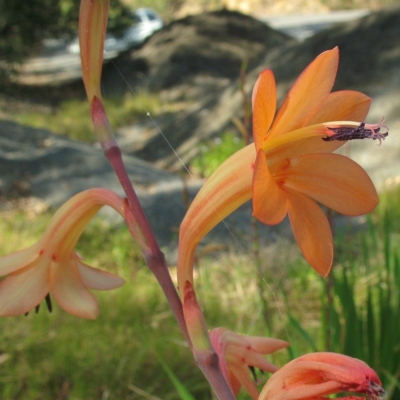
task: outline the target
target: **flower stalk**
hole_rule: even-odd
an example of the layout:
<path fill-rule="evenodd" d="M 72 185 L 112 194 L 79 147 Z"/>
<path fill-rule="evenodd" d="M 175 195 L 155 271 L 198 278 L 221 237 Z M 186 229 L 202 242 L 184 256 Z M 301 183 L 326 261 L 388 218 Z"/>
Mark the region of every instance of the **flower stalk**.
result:
<path fill-rule="evenodd" d="M 189 326 L 185 320 L 181 301 L 173 283 L 166 264 L 164 255 L 159 248 L 157 241 L 126 171 L 122 158 L 122 154 L 116 140 L 102 103 L 100 85 L 103 43 L 99 42 L 99 36 L 104 39 L 106 26 L 108 7 L 108 0 L 82 0 L 84 12 L 81 14 L 79 28 L 80 41 L 86 45 L 81 51 L 81 56 L 84 81 L 96 135 L 103 149 L 104 153 L 114 170 L 120 182 L 127 197 L 127 205 L 131 213 L 131 219 L 127 221 L 131 233 L 134 239 L 138 238 L 146 263 L 157 279 L 167 299 L 184 336 L 191 347 L 196 360 L 215 392 L 219 399 L 230 400 L 234 398 L 219 368 L 218 357 L 210 345 L 210 350 L 197 352 L 192 345 L 192 339 L 188 331 Z M 93 22 L 94 16 L 98 16 L 103 22 Z M 203 339 L 208 340 L 208 333 L 204 332 Z M 94 78 L 90 68 L 94 66 Z M 202 314 L 199 307 L 198 311 Z"/>
<path fill-rule="evenodd" d="M 191 348 L 197 364 L 207 379 L 217 395 L 219 399 L 230 400 L 235 398 L 227 379 L 220 367 L 221 366 L 219 358 L 221 355 L 218 354 L 212 345 L 203 313 L 197 301 L 196 295 L 193 286 L 190 282 L 186 282 L 184 289 L 183 305 L 183 309 L 185 320 L 191 340 Z"/>
<path fill-rule="evenodd" d="M 103 149 L 105 155 L 115 172 L 127 197 L 127 206 L 130 211 L 130 217 L 127 221 L 130 232 L 136 241 L 139 237 L 138 241 L 147 264 L 156 277 L 168 300 L 182 332 L 186 339 L 190 342 L 183 316 L 182 305 L 173 283 L 166 264 L 164 256 L 160 249 L 156 239 L 130 180 L 123 162 L 121 151 L 115 139 L 114 133 L 101 100 L 101 89 L 100 89 L 104 42 L 106 32 L 109 4 L 109 0 L 82 0 L 81 4 L 79 24 L 79 38 L 81 49 L 80 53 L 82 66 L 82 74 L 96 135 Z"/>

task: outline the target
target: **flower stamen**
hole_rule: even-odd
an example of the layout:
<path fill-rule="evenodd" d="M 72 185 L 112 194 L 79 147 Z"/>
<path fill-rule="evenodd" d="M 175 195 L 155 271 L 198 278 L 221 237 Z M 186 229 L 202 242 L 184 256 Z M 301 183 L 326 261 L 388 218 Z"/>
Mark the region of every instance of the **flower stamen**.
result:
<path fill-rule="evenodd" d="M 371 380 L 369 389 L 367 391 L 367 399 L 370 400 L 382 400 L 384 397 L 385 391 L 380 385 L 375 382 L 372 381 Z"/>
<path fill-rule="evenodd" d="M 256 370 L 254 366 L 249 365 L 248 367 L 255 382 L 257 382 L 257 377 Z"/>
<path fill-rule="evenodd" d="M 45 300 L 47 308 L 50 313 L 52 312 L 52 304 L 50 294 L 49 292 L 45 297 Z M 38 314 L 40 309 L 40 302 L 35 308 L 35 314 Z M 30 315 L 29 314 L 29 311 L 24 314 L 26 316 Z"/>
<path fill-rule="evenodd" d="M 349 127 L 340 127 L 336 128 L 332 127 L 327 128 L 335 133 L 333 135 L 321 138 L 325 141 L 332 141 L 334 140 L 343 141 L 359 139 L 368 139 L 379 140 L 379 147 L 382 142 L 388 135 L 389 128 L 383 124 L 385 118 L 383 117 L 379 123 L 375 124 L 367 124 L 363 121 L 357 128 Z M 387 132 L 380 132 L 381 128 L 385 128 Z"/>
<path fill-rule="evenodd" d="M 52 304 L 51 300 L 50 293 L 48 293 L 45 298 L 46 304 L 47 307 L 49 312 L 51 313 L 52 311 Z"/>

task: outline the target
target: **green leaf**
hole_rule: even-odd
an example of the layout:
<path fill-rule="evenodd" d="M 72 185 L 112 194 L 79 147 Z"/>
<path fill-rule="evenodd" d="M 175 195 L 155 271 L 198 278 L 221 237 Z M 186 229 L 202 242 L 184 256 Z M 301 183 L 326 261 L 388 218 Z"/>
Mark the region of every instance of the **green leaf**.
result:
<path fill-rule="evenodd" d="M 167 363 L 164 362 L 161 358 L 162 357 L 158 357 L 159 362 L 162 367 L 168 376 L 173 385 L 177 391 L 179 396 L 181 400 L 195 400 L 195 399 L 187 389 L 179 380 L 173 372 L 169 367 Z"/>
<path fill-rule="evenodd" d="M 304 329 L 301 325 L 293 316 L 289 314 L 289 323 L 294 326 L 293 327 L 299 331 L 299 332 L 303 337 L 309 344 L 311 347 L 313 352 L 317 352 L 318 350 L 313 339 L 311 337 Z"/>

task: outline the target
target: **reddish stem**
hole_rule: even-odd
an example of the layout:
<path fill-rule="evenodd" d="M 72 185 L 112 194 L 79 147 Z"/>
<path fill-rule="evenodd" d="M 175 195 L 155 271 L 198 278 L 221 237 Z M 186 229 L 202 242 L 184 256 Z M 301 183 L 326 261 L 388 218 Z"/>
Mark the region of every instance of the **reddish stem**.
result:
<path fill-rule="evenodd" d="M 181 330 L 189 344 L 191 343 L 187 330 L 183 314 L 181 301 L 173 283 L 167 267 L 164 255 L 160 249 L 157 242 L 150 225 L 128 176 L 123 162 L 120 148 L 116 145 L 112 145 L 104 149 L 105 156 L 109 161 L 113 168 L 124 190 L 127 197 L 129 208 L 133 215 L 149 247 L 149 252 L 144 254 L 145 259 L 148 266 L 155 276 L 164 292 Z"/>
<path fill-rule="evenodd" d="M 145 260 L 149 268 L 155 276 L 159 283 L 165 295 L 177 321 L 184 336 L 191 348 L 197 364 L 212 387 L 219 400 L 234 400 L 235 398 L 219 367 L 218 358 L 217 354 L 213 352 L 206 355 L 200 354 L 193 350 L 190 337 L 188 333 L 183 313 L 182 303 L 173 283 L 166 264 L 164 255 L 160 249 L 149 223 L 136 194 L 125 169 L 120 148 L 116 145 L 107 145 L 104 151 L 106 157 L 114 169 L 127 197 L 129 208 L 136 220 L 149 247 L 149 252 L 144 253 Z"/>

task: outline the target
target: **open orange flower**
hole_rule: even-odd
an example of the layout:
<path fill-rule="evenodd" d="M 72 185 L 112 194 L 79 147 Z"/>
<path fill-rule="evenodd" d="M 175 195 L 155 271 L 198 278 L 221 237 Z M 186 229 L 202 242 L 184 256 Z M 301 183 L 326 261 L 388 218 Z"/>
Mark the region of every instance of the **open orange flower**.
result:
<path fill-rule="evenodd" d="M 310 353 L 293 360 L 273 374 L 264 387 L 258 399 L 261 400 L 308 400 L 323 399 L 323 396 L 344 392 L 349 392 L 366 395 L 368 399 L 374 400 L 378 400 L 383 398 L 384 391 L 380 380 L 375 371 L 362 361 L 341 354 L 321 352 L 322 353 Z M 354 399 L 360 399 L 360 397 L 346 396 L 338 398 L 347 400 Z"/>
<path fill-rule="evenodd" d="M 178 281 L 180 291 L 186 280 L 193 281 L 192 273 L 194 253 L 198 243 L 215 225 L 249 199 L 253 198 L 253 215 L 264 223 L 272 225 L 281 222 L 287 214 L 296 239 L 303 254 L 312 267 L 323 276 L 328 275 L 333 259 L 333 242 L 330 227 L 326 217 L 316 202 L 321 203 L 345 215 L 355 216 L 371 212 L 378 203 L 377 193 L 369 177 L 359 165 L 346 157 L 331 153 L 345 143 L 341 141 L 325 141 L 321 138 L 334 137 L 335 131 L 342 128 L 357 130 L 367 114 L 371 99 L 361 93 L 353 91 L 331 92 L 338 66 L 338 49 L 334 48 L 321 54 L 306 68 L 293 85 L 276 115 L 276 86 L 273 74 L 270 70 L 263 71 L 256 82 L 253 93 L 253 131 L 254 143 L 240 150 L 223 163 L 207 181 L 192 203 L 181 225 L 180 234 Z M 375 131 L 371 131 L 371 138 L 375 138 Z"/>
<path fill-rule="evenodd" d="M 124 283 L 123 279 L 108 272 L 93 268 L 86 264 L 74 249 L 75 245 L 86 226 L 104 204 L 111 206 L 123 216 L 125 216 L 125 201 L 113 192 L 106 189 L 96 188 L 87 190 L 78 194 L 69 200 L 55 213 L 41 239 L 34 245 L 24 250 L 0 258 L 0 276 L 6 277 L 0 281 L 0 316 L 12 316 L 27 313 L 38 305 L 50 293 L 61 307 L 73 315 L 85 318 L 95 318 L 99 311 L 97 301 L 88 289 L 105 290 L 117 288 Z"/>
<path fill-rule="evenodd" d="M 235 396 L 239 393 L 241 387 L 244 387 L 254 400 L 258 398 L 258 390 L 255 384 L 251 378 L 249 368 L 259 368 L 260 370 L 267 371 L 272 373 L 278 370 L 276 366 L 267 360 L 264 355 L 272 353 L 278 350 L 290 346 L 288 342 L 277 339 L 252 336 L 239 335 L 234 332 L 224 328 L 215 328 L 210 333 L 210 338 L 213 346 L 219 357 L 219 362 L 220 368 L 226 380 L 230 386 Z"/>

